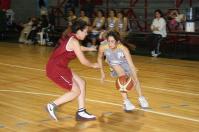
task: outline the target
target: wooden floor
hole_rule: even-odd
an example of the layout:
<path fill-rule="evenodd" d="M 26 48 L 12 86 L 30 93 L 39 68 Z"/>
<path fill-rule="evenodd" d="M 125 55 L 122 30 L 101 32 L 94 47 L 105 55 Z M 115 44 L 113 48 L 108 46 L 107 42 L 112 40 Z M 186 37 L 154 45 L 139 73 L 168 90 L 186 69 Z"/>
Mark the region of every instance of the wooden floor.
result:
<path fill-rule="evenodd" d="M 130 98 L 136 107 L 135 111 L 131 113 L 125 113 L 122 108 L 122 102 L 120 94 L 114 87 L 114 79 L 109 76 L 108 66 L 105 66 L 107 76 L 105 84 L 101 84 L 99 80 L 100 76 L 100 72 L 94 69 L 90 69 L 80 64 L 78 60 L 76 60 L 71 63 L 71 67 L 83 78 L 87 81 L 87 94 L 86 103 L 88 111 L 98 116 L 96 121 L 82 122 L 76 122 L 74 117 L 77 106 L 77 102 L 76 101 L 63 105 L 58 109 L 57 113 L 60 120 L 56 122 L 50 119 L 44 108 L 45 105 L 59 96 L 64 92 L 45 77 L 45 65 L 52 49 L 51 47 L 34 46 L 14 44 L 4 43 L 0 43 L 0 132 L 10 132 L 14 131 L 21 132 L 93 132 L 198 132 L 199 128 L 199 62 L 195 61 L 189 61 L 170 59 L 158 58 L 154 58 L 143 56 L 133 56 L 134 63 L 139 70 L 139 76 L 144 94 L 149 102 L 151 108 L 145 110 L 140 108 L 137 99 L 137 95 L 134 90 L 129 94 Z M 96 62 L 96 55 L 88 52 L 87 57 L 91 60 Z"/>

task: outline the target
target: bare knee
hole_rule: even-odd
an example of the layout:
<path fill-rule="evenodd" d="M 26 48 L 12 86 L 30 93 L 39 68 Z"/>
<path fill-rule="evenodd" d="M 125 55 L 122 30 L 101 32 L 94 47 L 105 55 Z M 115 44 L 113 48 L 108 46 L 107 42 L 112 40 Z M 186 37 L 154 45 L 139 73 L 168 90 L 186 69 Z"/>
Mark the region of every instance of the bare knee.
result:
<path fill-rule="evenodd" d="M 79 96 L 81 92 L 79 88 L 74 88 L 76 89 L 72 89 L 71 92 L 72 92 L 76 95 L 74 96 Z"/>
<path fill-rule="evenodd" d="M 81 91 L 78 84 L 77 85 L 77 81 L 76 83 L 74 80 L 73 85 L 71 92 L 72 92 L 76 95 L 74 96 L 79 96 L 81 92 Z"/>

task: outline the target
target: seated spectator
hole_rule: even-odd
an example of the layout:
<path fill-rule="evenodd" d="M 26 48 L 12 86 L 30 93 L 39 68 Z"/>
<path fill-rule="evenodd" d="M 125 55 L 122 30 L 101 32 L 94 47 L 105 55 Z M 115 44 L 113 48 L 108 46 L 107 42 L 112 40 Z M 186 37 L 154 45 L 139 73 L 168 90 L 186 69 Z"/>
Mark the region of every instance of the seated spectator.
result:
<path fill-rule="evenodd" d="M 115 10 L 114 11 L 113 9 L 109 11 L 109 16 L 107 20 L 107 29 L 108 31 L 112 30 L 116 30 L 117 26 L 116 27 L 117 23 L 117 19 L 118 20 L 116 16 L 115 18 L 115 13 L 116 15 Z"/>
<path fill-rule="evenodd" d="M 45 45 L 49 40 L 48 33 L 51 27 L 51 25 L 49 23 L 48 17 L 46 15 L 42 15 L 39 21 L 34 21 L 32 27 L 32 29 L 28 37 L 28 39 L 27 43 L 30 44 L 34 44 L 38 41 L 41 45 Z M 37 39 L 37 34 L 40 37 L 38 38 Z M 45 42 L 40 42 L 43 41 Z"/>
<path fill-rule="evenodd" d="M 80 15 L 79 19 L 83 20 L 84 21 L 89 25 L 90 25 L 90 21 L 88 17 L 86 15 L 84 10 L 80 10 Z"/>
<path fill-rule="evenodd" d="M 160 55 L 162 53 L 159 50 L 161 41 L 163 41 L 161 40 L 167 36 L 166 27 L 166 22 L 164 18 L 163 17 L 163 12 L 162 14 L 161 10 L 157 9 L 159 10 L 155 10 L 155 18 L 154 18 L 152 23 L 151 26 L 151 30 L 153 34 L 152 33 L 153 43 L 153 48 L 151 52 L 151 55 L 154 57 L 156 57 Z"/>
<path fill-rule="evenodd" d="M 121 36 L 122 36 L 126 35 L 127 31 L 126 33 L 127 29 L 128 22 L 126 17 L 125 17 L 123 12 L 121 11 L 117 13 L 117 20 L 118 18 L 117 23 L 116 31 L 118 31 Z"/>
<path fill-rule="evenodd" d="M 23 28 L 20 34 L 19 41 L 21 43 L 25 43 L 26 42 L 30 32 L 31 32 L 33 23 L 35 23 L 33 21 L 37 20 L 35 19 L 37 18 L 33 17 L 31 18 L 30 18 L 28 22 L 24 24 L 21 25 Z"/>
<path fill-rule="evenodd" d="M 140 31 L 138 23 L 138 20 L 134 17 L 136 16 L 132 15 L 131 11 L 128 11 L 126 12 L 127 16 L 128 20 L 127 18 L 128 22 L 127 21 L 128 25 L 129 26 L 127 26 L 129 31 L 134 31 L 132 32 L 139 31 Z"/>
<path fill-rule="evenodd" d="M 105 23 L 105 19 L 104 15 L 103 10 L 99 10 L 97 11 L 97 15 L 94 19 L 94 23 L 93 21 L 92 27 L 94 31 L 102 31 L 100 30 L 104 29 Z"/>
<path fill-rule="evenodd" d="M 172 9 L 174 10 L 170 10 L 168 14 L 168 18 L 169 22 L 168 24 L 170 25 L 168 25 L 170 30 L 172 31 L 175 30 L 183 30 L 183 23 L 185 20 L 185 15 L 184 14 L 180 14 L 179 11 L 180 10 Z"/>
<path fill-rule="evenodd" d="M 67 20 L 69 26 L 71 26 L 73 22 L 73 21 L 77 19 L 77 16 L 75 15 L 75 11 L 76 10 L 72 9 L 68 11 L 68 15 Z"/>
<path fill-rule="evenodd" d="M 97 40 L 99 35 L 102 30 L 104 30 L 105 22 L 105 18 L 103 14 L 103 11 L 102 10 L 98 10 L 97 13 L 97 15 L 94 19 L 94 23 L 93 21 L 91 33 L 89 36 L 91 40 L 91 46 L 96 46 L 97 44 Z"/>
<path fill-rule="evenodd" d="M 24 43 L 28 44 L 32 44 L 36 43 L 37 39 L 36 36 L 37 38 L 37 32 L 41 31 L 40 30 L 40 27 L 42 26 L 40 26 L 38 18 L 35 18 L 32 24 L 32 27 L 30 33 L 28 34 L 27 41 Z"/>

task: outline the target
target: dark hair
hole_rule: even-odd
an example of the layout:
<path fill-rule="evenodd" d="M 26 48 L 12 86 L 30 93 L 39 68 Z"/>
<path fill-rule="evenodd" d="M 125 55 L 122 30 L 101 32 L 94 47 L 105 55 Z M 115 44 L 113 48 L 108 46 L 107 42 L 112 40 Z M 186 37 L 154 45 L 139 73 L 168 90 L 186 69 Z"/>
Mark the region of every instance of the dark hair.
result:
<path fill-rule="evenodd" d="M 112 9 L 111 8 L 108 12 L 108 16 L 111 14 L 109 14 L 112 10 L 113 12 L 115 17 L 116 13 L 116 10 Z"/>
<path fill-rule="evenodd" d="M 102 9 L 98 9 L 100 10 L 97 10 L 98 13 L 99 11 L 102 15 L 103 17 L 104 15 L 104 11 Z"/>
<path fill-rule="evenodd" d="M 130 50 L 135 50 L 136 46 L 133 44 L 127 42 L 126 40 L 122 39 L 121 38 L 119 32 L 115 31 L 109 31 L 106 36 L 106 38 L 110 37 L 111 36 L 117 41 L 119 41 L 124 45 Z"/>
<path fill-rule="evenodd" d="M 55 49 L 59 47 L 60 43 L 62 40 L 67 38 L 68 36 L 69 38 L 69 34 L 72 33 L 77 33 L 78 30 L 81 30 L 82 31 L 86 28 L 87 24 L 86 22 L 80 19 L 75 20 L 72 24 L 72 26 L 68 26 L 64 32 L 62 34 L 61 38 L 60 38 L 55 46 Z"/>
<path fill-rule="evenodd" d="M 158 12 L 162 18 L 163 16 L 163 14 L 161 10 L 159 9 L 158 9 L 154 11 L 154 13 Z"/>
<path fill-rule="evenodd" d="M 121 41 L 120 35 L 119 32 L 115 31 L 109 31 L 106 36 L 106 38 L 110 37 L 111 36 L 117 41 Z"/>
<path fill-rule="evenodd" d="M 80 19 L 78 19 L 75 21 L 74 22 L 71 27 L 71 32 L 74 33 L 75 33 L 79 30 L 83 31 L 87 26 L 88 26 L 86 22 Z"/>

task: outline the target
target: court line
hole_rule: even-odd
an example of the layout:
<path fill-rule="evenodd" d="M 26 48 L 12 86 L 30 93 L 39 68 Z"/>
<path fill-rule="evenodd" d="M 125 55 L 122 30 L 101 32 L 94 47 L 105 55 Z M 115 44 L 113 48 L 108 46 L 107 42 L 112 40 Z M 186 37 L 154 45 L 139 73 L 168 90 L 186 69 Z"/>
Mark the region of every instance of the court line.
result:
<path fill-rule="evenodd" d="M 192 95 L 199 96 L 199 94 L 195 93 L 185 92 L 174 90 L 170 90 L 166 89 L 156 88 L 148 86 L 146 86 L 142 85 L 142 86 L 147 88 L 150 89 L 158 90 L 163 91 L 171 92 L 176 93 L 187 94 Z M 80 77 L 91 79 L 100 81 L 100 79 L 99 78 L 95 78 L 91 77 L 82 76 Z M 109 82 L 114 82 L 116 81 L 106 80 L 104 81 Z"/>
<path fill-rule="evenodd" d="M 195 93 L 185 92 L 174 90 L 170 90 L 166 89 L 156 88 L 148 86 L 141 85 L 144 87 L 150 89 L 158 90 L 163 91 L 176 93 L 185 94 L 196 96 L 199 96 L 199 94 Z M 4 63 L 0 63 L 0 65 L 3 65 L 13 67 L 27 69 L 41 71 L 46 71 L 44 69 L 34 68 L 24 66 L 16 65 L 8 64 Z M 100 79 L 98 78 L 83 76 L 80 77 L 91 79 L 100 81 Z M 104 80 L 107 82 L 113 82 L 115 81 L 108 80 Z"/>
<path fill-rule="evenodd" d="M 146 109 L 135 108 L 135 109 L 146 112 L 155 114 L 159 115 L 164 116 L 175 118 L 185 120 L 196 122 L 199 122 L 199 120 L 197 119 L 187 117 L 181 116 L 176 115 L 167 113 L 160 112 Z M 55 94 L 42 93 L 32 92 L 22 91 L 6 90 L 0 90 L 0 92 L 9 92 L 18 93 L 27 94 L 38 95 L 53 96 L 59 96 L 61 95 Z M 87 101 L 92 102 L 98 103 L 111 105 L 115 106 L 119 106 L 122 107 L 122 105 L 120 104 L 110 102 L 100 101 L 101 100 L 86 99 Z"/>

